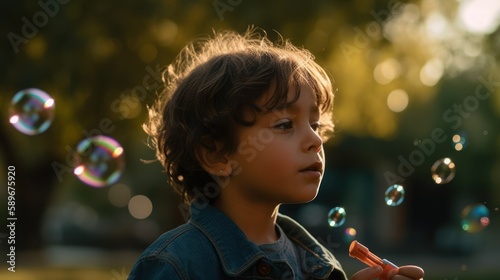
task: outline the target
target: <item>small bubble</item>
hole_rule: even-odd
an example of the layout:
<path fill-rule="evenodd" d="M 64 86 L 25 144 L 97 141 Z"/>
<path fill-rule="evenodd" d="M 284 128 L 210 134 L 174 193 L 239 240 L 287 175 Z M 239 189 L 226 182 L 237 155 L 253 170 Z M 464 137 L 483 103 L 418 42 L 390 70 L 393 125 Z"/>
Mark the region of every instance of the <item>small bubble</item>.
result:
<path fill-rule="evenodd" d="M 385 192 L 385 201 L 388 206 L 397 206 L 401 204 L 403 202 L 405 194 L 405 190 L 404 190 L 403 186 L 397 184 L 389 186 Z"/>
<path fill-rule="evenodd" d="M 343 225 L 345 221 L 346 215 L 345 209 L 341 207 L 335 207 L 331 209 L 328 214 L 328 224 L 332 227 L 338 227 Z"/>
<path fill-rule="evenodd" d="M 488 135 L 488 131 L 483 131 L 483 135 L 487 136 Z"/>
<path fill-rule="evenodd" d="M 448 183 L 454 178 L 455 174 L 455 170 L 456 166 L 455 165 L 450 158 L 444 158 L 439 160 L 438 160 L 432 165 L 431 170 L 432 178 L 435 182 L 437 184 L 444 184 Z"/>
<path fill-rule="evenodd" d="M 88 185 L 95 187 L 101 187 L 115 183 L 120 177 L 123 171 L 125 163 L 123 155 L 123 149 L 117 141 L 109 137 L 100 135 L 96 136 L 90 137 L 80 142 L 77 147 L 77 155 L 81 164 L 74 169 L 74 173 L 80 180 Z"/>
<path fill-rule="evenodd" d="M 33 88 L 18 91 L 14 96 L 11 103 L 9 114 L 10 115 L 9 122 L 19 131 L 27 135 L 34 135 L 42 133 L 50 127 L 54 118 L 55 110 L 55 104 L 54 99 L 45 92 L 39 89 Z"/>
<path fill-rule="evenodd" d="M 463 264 L 462 266 L 461 264 L 461 269 L 462 271 L 466 271 L 467 269 L 467 265 Z"/>
<path fill-rule="evenodd" d="M 487 207 L 482 204 L 472 204 L 465 207 L 462 211 L 461 215 L 461 219 L 462 229 L 470 233 L 475 233 L 479 232 L 489 225 L 490 221 L 489 216 L 489 211 Z"/>
<path fill-rule="evenodd" d="M 421 140 L 419 139 L 415 139 L 413 143 L 416 147 L 418 144 L 420 144 Z"/>

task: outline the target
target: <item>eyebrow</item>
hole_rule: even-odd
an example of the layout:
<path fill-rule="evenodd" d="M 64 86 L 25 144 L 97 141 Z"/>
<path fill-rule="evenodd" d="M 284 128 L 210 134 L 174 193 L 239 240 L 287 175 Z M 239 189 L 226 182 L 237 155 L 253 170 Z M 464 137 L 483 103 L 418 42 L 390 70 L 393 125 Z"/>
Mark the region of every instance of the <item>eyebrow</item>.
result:
<path fill-rule="evenodd" d="M 262 110 L 262 113 L 265 115 L 271 113 L 276 110 L 277 111 L 285 110 L 289 110 L 293 112 L 299 110 L 299 108 L 296 104 L 296 102 L 292 103 L 281 104 L 274 107 L 274 108 Z M 314 113 L 318 113 L 320 112 L 319 107 L 317 104 L 315 104 L 310 107 L 310 114 Z"/>

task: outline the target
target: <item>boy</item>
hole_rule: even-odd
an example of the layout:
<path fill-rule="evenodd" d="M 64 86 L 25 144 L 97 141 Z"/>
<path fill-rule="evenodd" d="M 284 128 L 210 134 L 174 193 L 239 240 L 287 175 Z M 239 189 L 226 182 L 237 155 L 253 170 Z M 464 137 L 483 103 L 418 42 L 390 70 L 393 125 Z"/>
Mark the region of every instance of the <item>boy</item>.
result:
<path fill-rule="evenodd" d="M 188 222 L 164 234 L 144 252 L 133 267 L 128 279 L 348 279 L 335 257 L 294 220 L 278 213 L 280 203 L 304 203 L 313 200 L 317 194 L 324 170 L 324 156 L 322 145 L 333 128 L 331 113 L 333 92 L 330 80 L 324 70 L 317 65 L 309 52 L 296 48 L 287 41 L 274 44 L 250 28 L 244 35 L 228 32 L 217 33 L 213 38 L 187 46 L 166 72 L 166 87 L 159 101 L 150 111 L 149 122 L 143 127 L 151 137 L 159 159 L 168 173 L 168 181 L 190 207 L 191 217 Z M 421 279 L 424 272 L 418 267 L 406 266 L 392 272 L 387 279 Z M 376 278 L 383 271 L 378 267 L 360 270 L 351 279 L 363 280 Z"/>

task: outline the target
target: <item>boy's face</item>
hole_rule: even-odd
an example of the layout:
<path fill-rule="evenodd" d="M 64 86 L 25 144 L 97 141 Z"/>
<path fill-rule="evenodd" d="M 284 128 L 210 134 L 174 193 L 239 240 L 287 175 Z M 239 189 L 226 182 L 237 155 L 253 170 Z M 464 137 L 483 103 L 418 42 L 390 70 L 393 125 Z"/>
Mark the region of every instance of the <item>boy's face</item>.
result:
<path fill-rule="evenodd" d="M 235 170 L 235 174 L 230 179 L 232 185 L 238 187 L 242 194 L 250 199 L 261 202 L 278 203 L 303 203 L 313 200 L 317 194 L 324 170 L 324 154 L 322 146 L 322 140 L 319 134 L 320 113 L 315 101 L 311 88 L 304 86 L 300 90 L 300 95 L 297 101 L 286 108 L 277 108 L 273 110 L 257 114 L 256 123 L 250 127 L 242 127 L 239 131 L 239 143 L 238 150 L 229 156 L 232 160 L 237 162 L 238 166 Z M 288 94 L 288 100 L 292 100 L 296 91 L 293 87 Z M 262 101 L 268 100 L 265 94 Z"/>

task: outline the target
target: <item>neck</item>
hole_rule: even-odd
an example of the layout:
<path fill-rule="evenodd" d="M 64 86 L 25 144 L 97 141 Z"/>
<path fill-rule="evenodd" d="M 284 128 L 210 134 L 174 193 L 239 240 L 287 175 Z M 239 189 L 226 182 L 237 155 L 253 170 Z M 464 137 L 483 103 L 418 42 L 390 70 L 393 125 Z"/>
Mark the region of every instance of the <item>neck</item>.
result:
<path fill-rule="evenodd" d="M 221 196 L 214 202 L 214 206 L 230 218 L 245 234 L 248 239 L 258 245 L 263 244 L 272 243 L 278 240 L 279 237 L 275 227 L 276 220 L 278 213 L 279 205 L 262 204 L 250 202 L 244 199 L 232 196 L 231 199 L 226 199 L 221 192 Z"/>

